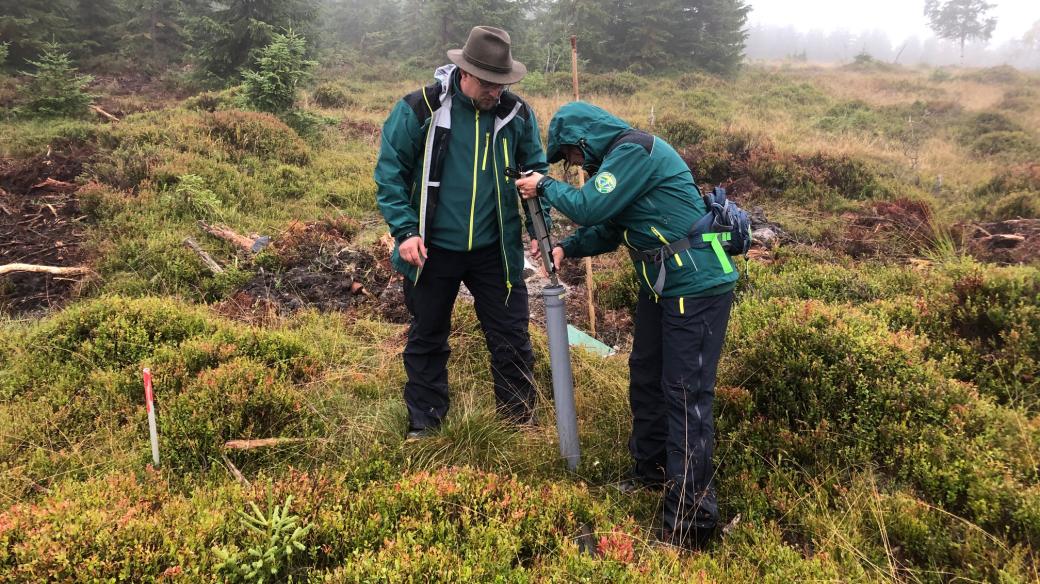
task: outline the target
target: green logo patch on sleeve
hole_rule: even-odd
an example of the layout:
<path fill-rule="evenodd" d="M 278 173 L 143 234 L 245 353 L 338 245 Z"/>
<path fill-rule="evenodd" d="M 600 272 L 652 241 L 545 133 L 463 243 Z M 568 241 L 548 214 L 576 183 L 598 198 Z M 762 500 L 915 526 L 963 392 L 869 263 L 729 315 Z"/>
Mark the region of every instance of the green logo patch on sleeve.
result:
<path fill-rule="evenodd" d="M 607 194 L 613 191 L 617 184 L 616 179 L 612 173 L 608 172 L 602 172 L 595 177 L 595 187 L 599 193 Z"/>

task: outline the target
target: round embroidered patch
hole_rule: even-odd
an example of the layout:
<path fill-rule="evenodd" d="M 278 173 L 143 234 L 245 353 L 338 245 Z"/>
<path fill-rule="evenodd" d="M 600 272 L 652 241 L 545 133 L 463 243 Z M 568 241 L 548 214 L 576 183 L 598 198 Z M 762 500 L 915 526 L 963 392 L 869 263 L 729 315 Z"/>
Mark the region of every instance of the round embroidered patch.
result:
<path fill-rule="evenodd" d="M 601 193 L 606 194 L 611 192 L 615 189 L 617 182 L 613 174 L 609 172 L 603 172 L 596 176 L 595 181 L 595 188 Z"/>

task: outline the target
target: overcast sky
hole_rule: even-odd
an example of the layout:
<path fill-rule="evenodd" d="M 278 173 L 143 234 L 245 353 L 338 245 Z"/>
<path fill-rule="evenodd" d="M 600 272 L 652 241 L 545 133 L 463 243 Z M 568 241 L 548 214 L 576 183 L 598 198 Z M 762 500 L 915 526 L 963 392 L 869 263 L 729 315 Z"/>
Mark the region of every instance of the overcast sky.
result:
<path fill-rule="evenodd" d="M 867 31 L 876 29 L 885 31 L 894 44 L 914 35 L 922 39 L 933 36 L 923 14 L 924 0 L 746 0 L 753 8 L 748 20 L 750 25 L 792 26 L 801 31 L 813 29 L 831 30 L 843 28 L 853 32 Z M 992 41 L 998 44 L 1008 40 L 1020 38 L 1040 17 L 1040 0 L 989 0 L 995 6 L 988 15 L 997 18 L 997 25 Z"/>

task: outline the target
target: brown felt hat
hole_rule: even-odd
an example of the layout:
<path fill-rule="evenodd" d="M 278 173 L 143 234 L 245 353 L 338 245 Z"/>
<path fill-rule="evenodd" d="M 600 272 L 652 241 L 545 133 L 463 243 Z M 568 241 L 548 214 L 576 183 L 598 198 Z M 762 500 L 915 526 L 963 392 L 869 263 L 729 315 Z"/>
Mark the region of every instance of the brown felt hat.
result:
<path fill-rule="evenodd" d="M 526 75 L 528 69 L 522 64 L 512 59 L 509 34 L 502 29 L 485 26 L 476 26 L 470 32 L 464 47 L 447 51 L 448 58 L 460 68 L 484 81 L 506 85 L 518 82 Z"/>

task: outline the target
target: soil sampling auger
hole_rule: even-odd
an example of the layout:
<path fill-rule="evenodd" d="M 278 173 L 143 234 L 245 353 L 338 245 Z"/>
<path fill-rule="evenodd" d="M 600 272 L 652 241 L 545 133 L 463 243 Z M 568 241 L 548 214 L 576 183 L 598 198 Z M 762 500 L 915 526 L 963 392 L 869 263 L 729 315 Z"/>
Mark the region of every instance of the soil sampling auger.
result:
<path fill-rule="evenodd" d="M 576 470 L 580 461 L 580 451 L 569 347 L 568 328 L 563 297 L 564 289 L 559 282 L 552 256 L 552 245 L 545 220 L 544 211 L 538 198 L 524 199 L 538 243 L 543 264 L 550 283 L 541 290 L 545 304 L 546 326 L 548 337 L 554 401 L 560 452 L 570 471 Z M 506 175 L 514 179 L 529 175 L 533 172 L 507 168 Z"/>

